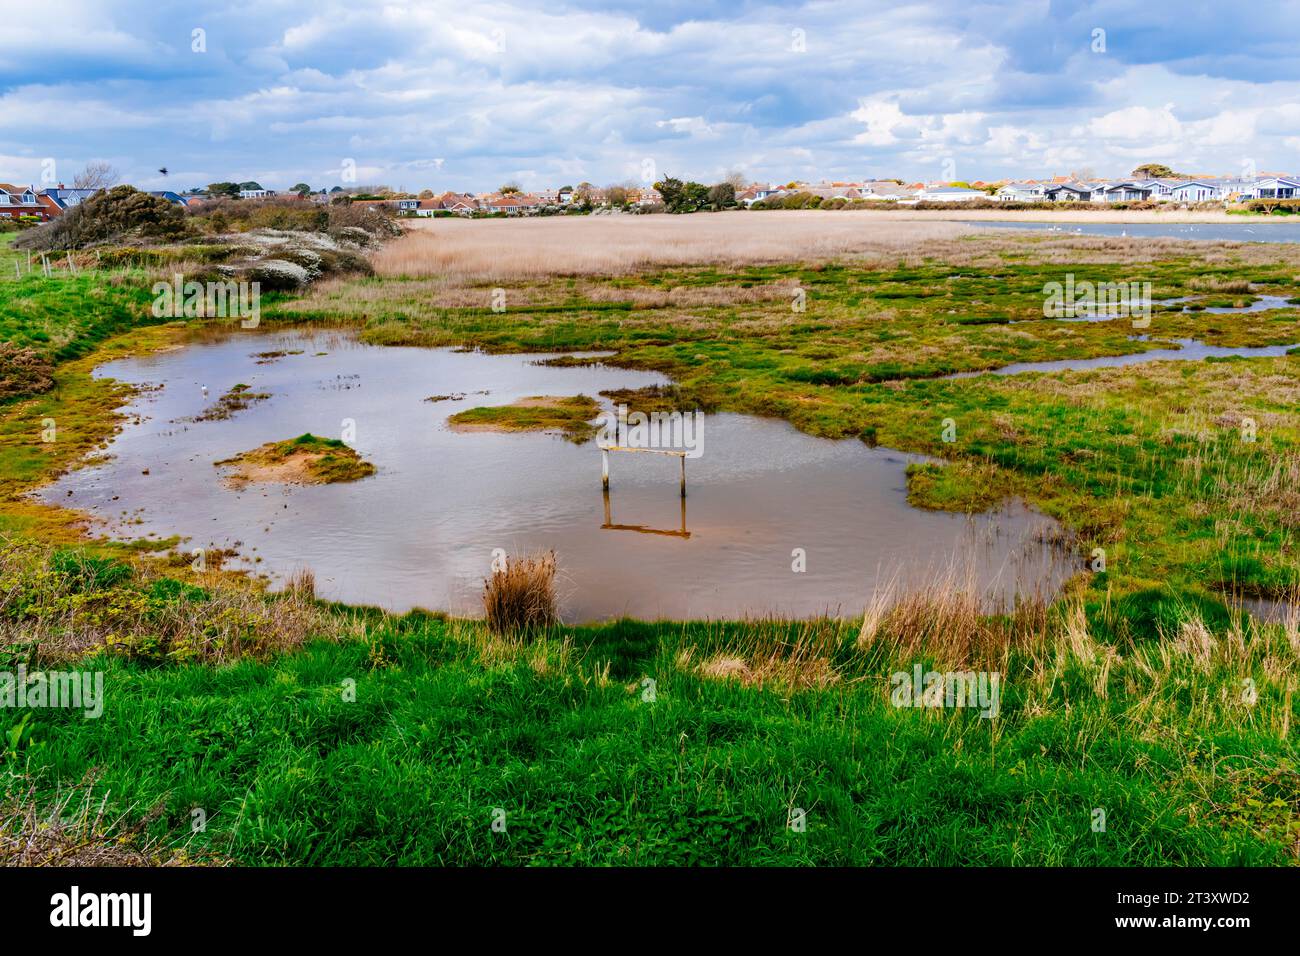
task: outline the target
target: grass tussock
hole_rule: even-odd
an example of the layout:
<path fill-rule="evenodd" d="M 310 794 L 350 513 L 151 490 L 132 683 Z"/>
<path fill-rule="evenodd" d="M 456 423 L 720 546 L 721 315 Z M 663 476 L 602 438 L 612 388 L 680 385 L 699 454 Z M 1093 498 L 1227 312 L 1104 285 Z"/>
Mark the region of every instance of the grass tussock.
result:
<path fill-rule="evenodd" d="M 484 584 L 483 600 L 487 624 L 492 631 L 501 634 L 517 634 L 531 629 L 548 627 L 559 621 L 556 587 L 556 558 L 553 551 L 536 556 L 511 558 L 505 556 L 502 567 L 494 569 Z"/>

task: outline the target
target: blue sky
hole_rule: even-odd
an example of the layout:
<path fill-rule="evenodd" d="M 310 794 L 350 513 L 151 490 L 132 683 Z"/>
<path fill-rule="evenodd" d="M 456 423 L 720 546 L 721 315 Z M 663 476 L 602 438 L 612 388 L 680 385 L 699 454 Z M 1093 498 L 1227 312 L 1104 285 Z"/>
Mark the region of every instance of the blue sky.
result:
<path fill-rule="evenodd" d="M 257 180 L 266 186 L 358 184 L 485 190 L 511 179 L 528 188 L 588 181 L 600 185 L 668 174 L 712 182 L 734 169 L 762 181 L 814 178 L 994 179 L 1090 171 L 1100 176 L 1123 174 L 1142 161 L 1158 161 L 1189 172 L 1300 171 L 1300 0 L 1103 2 L 933 0 L 911 3 L 620 2 L 301 0 L 44 0 L 39 6 L 2 0 L 7 12 L 0 45 L 0 180 L 41 183 L 43 171 L 68 182 L 88 160 L 107 160 L 138 186 L 181 189 L 218 180 Z"/>

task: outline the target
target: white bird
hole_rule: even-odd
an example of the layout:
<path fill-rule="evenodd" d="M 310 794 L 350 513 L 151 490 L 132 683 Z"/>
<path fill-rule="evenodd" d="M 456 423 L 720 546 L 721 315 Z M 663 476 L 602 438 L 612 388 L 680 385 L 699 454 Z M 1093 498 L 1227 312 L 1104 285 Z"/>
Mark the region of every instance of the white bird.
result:
<path fill-rule="evenodd" d="M 208 387 L 205 385 L 201 387 L 202 394 L 205 398 L 208 394 Z"/>

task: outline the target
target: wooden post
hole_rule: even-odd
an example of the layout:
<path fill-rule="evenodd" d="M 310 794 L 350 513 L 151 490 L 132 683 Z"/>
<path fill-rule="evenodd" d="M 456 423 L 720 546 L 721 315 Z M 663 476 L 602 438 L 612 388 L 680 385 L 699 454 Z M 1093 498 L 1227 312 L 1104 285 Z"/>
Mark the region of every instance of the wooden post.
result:
<path fill-rule="evenodd" d="M 680 476 L 680 494 L 683 499 L 686 495 L 686 477 L 685 464 L 686 458 L 684 454 L 680 458 L 681 467 Z"/>
<path fill-rule="evenodd" d="M 16 278 L 21 279 L 21 267 L 19 262 L 15 259 L 15 266 Z"/>
<path fill-rule="evenodd" d="M 609 453 L 607 449 L 602 448 L 602 487 L 607 491 L 609 487 Z"/>

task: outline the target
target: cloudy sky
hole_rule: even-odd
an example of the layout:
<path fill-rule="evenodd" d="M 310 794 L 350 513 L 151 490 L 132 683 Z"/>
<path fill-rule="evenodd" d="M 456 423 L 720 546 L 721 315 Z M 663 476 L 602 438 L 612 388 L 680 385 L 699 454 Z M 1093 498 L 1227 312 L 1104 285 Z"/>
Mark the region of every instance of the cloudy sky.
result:
<path fill-rule="evenodd" d="M 219 180 L 257 180 L 265 186 L 360 184 L 486 190 L 512 179 L 529 188 L 589 181 L 599 185 L 671 175 L 710 182 L 735 169 L 760 180 L 875 178 L 986 180 L 1087 171 L 1120 176 L 1142 161 L 1160 161 L 1187 172 L 1300 171 L 1300 1 L 1110 0 L 947 0 L 784 3 L 671 0 L 634 4 L 616 0 L 419 0 L 43 0 L 37 5 L 1 0 L 6 28 L 0 35 L 0 180 L 40 183 L 50 176 L 68 181 L 89 160 L 107 160 L 138 186 L 181 189 Z"/>

